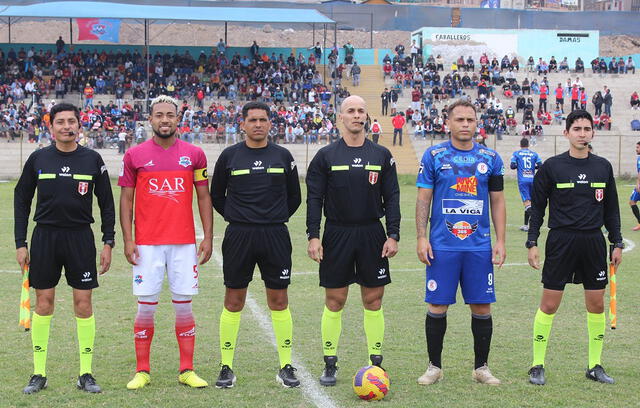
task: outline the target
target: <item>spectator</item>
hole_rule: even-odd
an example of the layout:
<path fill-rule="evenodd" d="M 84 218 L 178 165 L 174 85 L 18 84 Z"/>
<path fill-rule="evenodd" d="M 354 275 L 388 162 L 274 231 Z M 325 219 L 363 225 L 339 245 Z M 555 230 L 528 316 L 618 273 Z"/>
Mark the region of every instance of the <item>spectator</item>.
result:
<path fill-rule="evenodd" d="M 56 45 L 57 54 L 60 54 L 64 52 L 65 43 L 61 36 L 58 37 L 60 38 L 56 41 L 55 45 Z"/>
<path fill-rule="evenodd" d="M 635 65 L 633 60 L 632 57 L 628 57 L 626 65 L 626 72 L 632 71 L 632 74 L 635 74 Z"/>
<path fill-rule="evenodd" d="M 613 101 L 612 95 L 611 94 L 610 89 L 606 89 L 605 94 L 603 99 L 604 105 L 604 112 L 610 119 L 611 115 L 611 109 Z"/>
<path fill-rule="evenodd" d="M 394 126 L 393 141 L 393 146 L 397 145 L 396 144 L 396 139 L 398 136 L 398 141 L 400 146 L 402 146 L 402 139 L 403 129 L 406 121 L 402 112 L 398 112 L 392 120 L 393 128 Z"/>
<path fill-rule="evenodd" d="M 640 109 L 640 99 L 637 91 L 634 91 L 631 96 L 630 99 L 630 104 L 631 108 L 635 110 Z"/>

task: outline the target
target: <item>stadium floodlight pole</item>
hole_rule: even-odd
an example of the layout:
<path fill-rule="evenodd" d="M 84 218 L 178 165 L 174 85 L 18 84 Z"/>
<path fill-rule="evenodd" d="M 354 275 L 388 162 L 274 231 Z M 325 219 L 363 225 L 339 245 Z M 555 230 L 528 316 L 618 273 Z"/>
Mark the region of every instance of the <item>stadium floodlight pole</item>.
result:
<path fill-rule="evenodd" d="M 150 60 L 149 49 L 149 36 L 148 19 L 144 19 L 144 24 L 145 49 L 146 58 L 145 56 L 146 64 L 146 75 L 145 98 L 145 110 L 148 110 L 149 98 L 149 88 L 150 84 L 149 82 L 150 78 L 149 73 Z"/>

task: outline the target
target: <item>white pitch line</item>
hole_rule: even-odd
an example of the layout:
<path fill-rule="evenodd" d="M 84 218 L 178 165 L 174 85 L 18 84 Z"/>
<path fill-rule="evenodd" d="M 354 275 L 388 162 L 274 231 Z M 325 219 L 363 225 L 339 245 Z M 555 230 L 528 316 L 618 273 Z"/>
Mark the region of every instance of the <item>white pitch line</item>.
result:
<path fill-rule="evenodd" d="M 304 388 L 303 396 L 318 408 L 338 408 L 338 406 L 320 387 L 317 380 L 292 353 L 292 363 L 297 369 L 297 375 L 301 383 L 301 388 Z M 272 345 L 277 349 L 277 345 L 270 320 L 265 313 L 252 296 L 250 292 L 247 292 L 245 303 L 262 329 L 268 336 Z M 214 249 L 212 252 L 212 257 L 222 270 L 223 264 L 223 259 Z M 203 232 L 198 223 L 195 224 L 197 234 L 196 238 L 200 240 L 204 237 Z M 306 275 L 317 274 L 317 272 L 299 272 L 294 275 Z"/>
<path fill-rule="evenodd" d="M 291 361 L 297 369 L 298 377 L 301 382 L 301 386 L 304 390 L 301 394 L 318 408 L 338 408 L 338 406 L 319 386 L 316 378 L 312 376 L 300 361 L 294 356 Z M 246 304 L 261 328 L 269 338 L 272 345 L 277 349 L 277 344 L 273 332 L 272 326 L 268 317 L 248 291 L 246 298 Z M 215 250 L 212 254 L 212 258 L 222 267 L 222 260 L 220 255 Z"/>

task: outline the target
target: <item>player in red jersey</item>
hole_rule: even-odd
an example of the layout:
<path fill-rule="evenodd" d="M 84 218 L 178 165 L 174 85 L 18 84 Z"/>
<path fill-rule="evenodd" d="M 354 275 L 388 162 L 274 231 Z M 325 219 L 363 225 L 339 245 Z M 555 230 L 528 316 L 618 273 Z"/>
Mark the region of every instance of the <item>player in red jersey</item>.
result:
<path fill-rule="evenodd" d="M 149 354 L 154 331 L 154 316 L 166 269 L 176 315 L 175 330 L 180 352 L 180 369 L 179 382 L 192 387 L 201 388 L 209 385 L 193 372 L 193 355 L 195 340 L 195 324 L 191 307 L 191 299 L 198 291 L 198 265 L 208 262 L 212 252 L 213 220 L 211 199 L 208 190 L 207 167 L 206 157 L 202 149 L 177 138 L 176 133 L 178 121 L 178 102 L 169 96 L 159 96 L 152 101 L 150 122 L 154 133 L 153 138 L 128 150 L 125 155 L 118 183 L 122 188 L 120 204 L 120 220 L 123 233 L 125 257 L 133 266 L 133 292 L 138 298 L 138 311 L 134 325 L 134 334 L 137 363 L 137 373 L 127 385 L 127 389 L 141 389 L 150 382 Z M 194 185 L 196 192 L 200 217 L 204 232 L 204 238 L 196 251 L 195 231 L 192 204 Z M 132 222 L 135 216 L 135 242 L 133 238 Z"/>

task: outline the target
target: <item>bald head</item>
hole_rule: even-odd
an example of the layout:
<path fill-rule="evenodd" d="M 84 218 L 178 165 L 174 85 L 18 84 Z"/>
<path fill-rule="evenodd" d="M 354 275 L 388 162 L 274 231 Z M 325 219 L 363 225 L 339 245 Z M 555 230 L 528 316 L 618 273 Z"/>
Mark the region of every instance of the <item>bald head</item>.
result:
<path fill-rule="evenodd" d="M 352 95 L 343 100 L 340 110 L 342 114 L 343 113 L 350 107 L 364 108 L 366 112 L 366 104 L 365 100 L 361 97 L 357 95 Z"/>
<path fill-rule="evenodd" d="M 363 98 L 357 95 L 353 95 L 346 98 L 341 104 L 339 117 L 346 131 L 346 133 L 359 138 L 364 136 L 364 124 L 367 119 L 366 104 Z"/>

